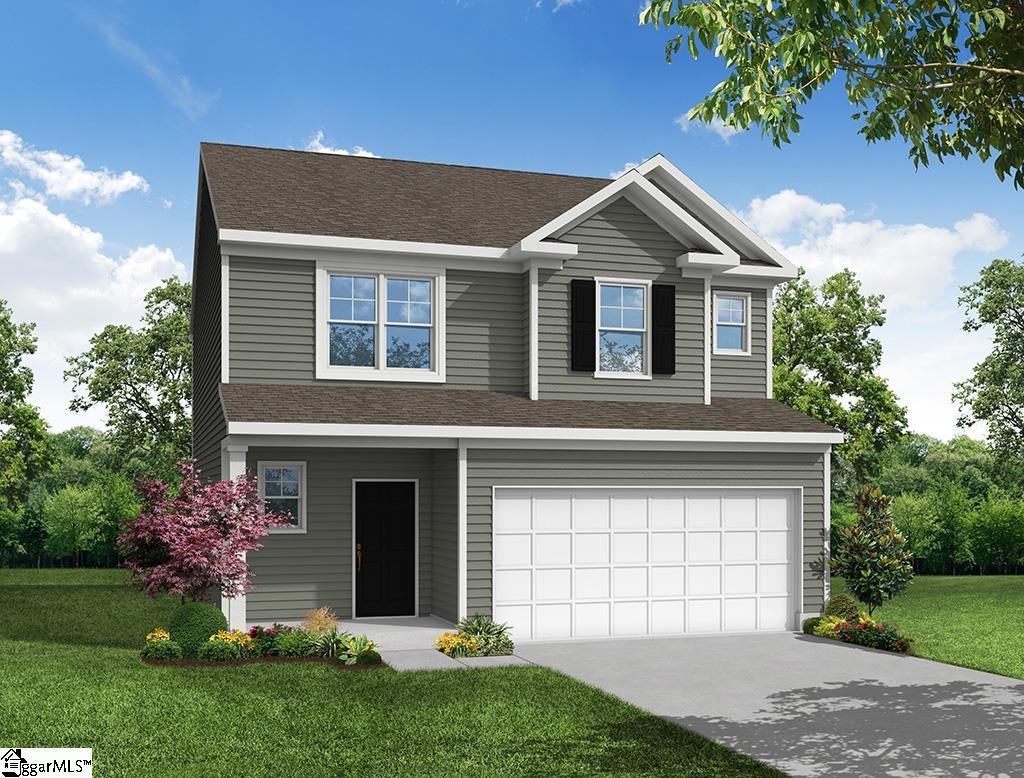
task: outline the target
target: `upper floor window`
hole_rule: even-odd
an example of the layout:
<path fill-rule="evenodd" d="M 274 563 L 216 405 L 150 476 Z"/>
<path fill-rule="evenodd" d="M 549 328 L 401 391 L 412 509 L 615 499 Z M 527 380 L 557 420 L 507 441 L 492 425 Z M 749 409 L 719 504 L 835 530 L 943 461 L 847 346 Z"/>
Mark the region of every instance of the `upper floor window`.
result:
<path fill-rule="evenodd" d="M 645 378 L 650 376 L 648 355 L 649 333 L 649 283 L 631 283 L 598 279 L 598 304 L 597 375 L 609 377 L 632 377 Z"/>
<path fill-rule="evenodd" d="M 438 305 L 444 278 L 438 275 L 336 272 L 321 266 L 318 278 L 318 315 L 319 319 L 317 373 L 318 378 L 343 378 L 373 380 L 443 381 L 443 339 L 440 325 L 444 316 Z"/>
<path fill-rule="evenodd" d="M 274 528 L 269 531 L 305 531 L 305 462 L 260 462 L 258 468 L 258 478 L 260 495 L 269 510 L 289 516 L 289 526 Z"/>
<path fill-rule="evenodd" d="M 716 293 L 714 299 L 714 354 L 750 355 L 749 321 L 750 295 L 744 293 Z"/>

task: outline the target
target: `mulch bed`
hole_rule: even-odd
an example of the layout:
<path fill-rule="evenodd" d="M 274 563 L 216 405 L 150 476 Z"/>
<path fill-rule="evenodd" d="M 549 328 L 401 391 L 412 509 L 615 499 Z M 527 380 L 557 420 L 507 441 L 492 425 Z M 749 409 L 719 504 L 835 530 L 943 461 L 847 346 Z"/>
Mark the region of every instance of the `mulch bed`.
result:
<path fill-rule="evenodd" d="M 315 663 L 331 665 L 337 669 L 352 671 L 374 670 L 387 667 L 386 663 L 347 665 L 332 658 L 322 657 L 296 657 L 266 656 L 248 659 L 216 661 L 193 659 L 163 660 L 140 657 L 143 663 L 152 666 L 185 667 L 222 667 L 241 666 L 265 663 Z"/>

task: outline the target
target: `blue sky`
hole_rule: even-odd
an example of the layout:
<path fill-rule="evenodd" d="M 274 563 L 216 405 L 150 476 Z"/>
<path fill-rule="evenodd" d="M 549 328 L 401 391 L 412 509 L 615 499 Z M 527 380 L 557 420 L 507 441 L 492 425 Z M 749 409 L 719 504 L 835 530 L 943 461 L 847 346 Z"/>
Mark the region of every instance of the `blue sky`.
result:
<path fill-rule="evenodd" d="M 714 196 L 735 209 L 818 277 L 850 265 L 894 304 L 882 338 L 887 350 L 884 371 L 910 407 L 913 427 L 944 437 L 953 431 L 949 389 L 986 351 L 984 336 L 960 334 L 955 290 L 993 256 L 1019 257 L 1024 249 L 1020 194 L 976 160 L 915 171 L 900 142 L 868 146 L 860 139 L 841 91 L 830 88 L 808 108 L 802 132 L 793 144 L 777 150 L 756 131 L 733 135 L 676 121 L 723 75 L 714 59 L 663 61 L 664 32 L 637 27 L 638 2 L 527 0 L 422 0 L 418 2 L 338 3 L 287 13 L 268 3 L 83 4 L 45 3 L 8 4 L 0 65 L 9 76 L 0 83 L 0 130 L 7 130 L 7 157 L 0 157 L 0 261 L 10 265 L 10 297 L 17 317 L 39 321 L 36 399 L 57 429 L 73 423 L 59 375 L 62 358 L 83 348 L 83 338 L 109 320 L 131 321 L 138 313 L 137 293 L 162 274 L 190 270 L 198 144 L 202 140 L 302 148 L 320 131 L 322 146 L 351 150 L 358 146 L 380 156 L 604 176 L 661 151 Z M 79 170 L 38 155 L 50 150 L 82 162 Z M 76 419 L 98 423 L 101 413 Z"/>

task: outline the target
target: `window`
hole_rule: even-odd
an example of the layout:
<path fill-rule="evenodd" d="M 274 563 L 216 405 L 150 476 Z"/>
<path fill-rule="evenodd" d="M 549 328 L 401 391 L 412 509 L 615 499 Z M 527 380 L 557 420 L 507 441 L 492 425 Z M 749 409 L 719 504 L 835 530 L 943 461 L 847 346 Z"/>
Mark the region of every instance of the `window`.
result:
<path fill-rule="evenodd" d="M 648 342 L 648 306 L 649 284 L 598 280 L 598 343 L 597 374 L 611 377 L 649 377 L 647 348 Z"/>
<path fill-rule="evenodd" d="M 749 355 L 749 310 L 750 296 L 746 294 L 716 294 L 714 301 L 715 328 L 714 333 L 714 353 Z"/>
<path fill-rule="evenodd" d="M 341 272 L 322 265 L 318 271 L 318 318 L 320 322 L 317 339 L 317 377 L 380 380 L 443 381 L 443 310 L 439 309 L 438 301 L 443 293 L 443 275 L 430 275 Z"/>
<path fill-rule="evenodd" d="M 272 528 L 271 532 L 288 532 L 305 531 L 305 463 L 295 462 L 268 462 L 259 464 L 258 472 L 260 495 L 269 510 L 290 515 L 290 523 L 287 527 Z"/>

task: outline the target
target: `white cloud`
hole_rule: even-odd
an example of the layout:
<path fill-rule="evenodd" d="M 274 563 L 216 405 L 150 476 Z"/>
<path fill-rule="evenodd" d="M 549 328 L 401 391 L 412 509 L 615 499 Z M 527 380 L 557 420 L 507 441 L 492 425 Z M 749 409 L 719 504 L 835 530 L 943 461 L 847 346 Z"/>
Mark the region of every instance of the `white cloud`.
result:
<path fill-rule="evenodd" d="M 609 177 L 615 179 L 623 175 L 630 170 L 638 167 L 642 163 L 636 162 L 627 162 L 621 169 L 609 172 Z"/>
<path fill-rule="evenodd" d="M 369 157 L 376 158 L 380 155 L 375 154 L 360 146 L 356 146 L 351 150 L 339 147 L 334 147 L 323 143 L 324 133 L 322 130 L 317 130 L 310 138 L 304 147 L 306 151 L 335 154 L 349 156 Z"/>
<path fill-rule="evenodd" d="M 554 0 L 552 10 L 552 12 L 556 12 L 566 7 L 569 7 L 580 4 L 583 0 Z M 545 0 L 534 0 L 534 7 L 539 9 L 544 8 Z"/>
<path fill-rule="evenodd" d="M 732 138 L 741 131 L 733 127 L 725 124 L 722 119 L 715 117 L 709 122 L 705 122 L 699 119 L 689 120 L 685 114 L 678 117 L 674 120 L 681 132 L 688 133 L 692 130 L 715 134 L 725 143 L 728 144 Z"/>
<path fill-rule="evenodd" d="M 129 170 L 117 174 L 105 168 L 93 170 L 87 168 L 81 157 L 68 155 L 52 150 L 39 150 L 25 143 L 21 137 L 9 130 L 3 129 L 0 133 L 0 164 L 32 179 L 42 184 L 46 195 L 64 200 L 75 199 L 87 204 L 94 201 L 102 203 L 110 202 L 125 193 L 135 190 L 148 191 L 149 186 L 145 179 Z M 21 181 L 13 181 L 16 195 L 30 196 L 34 194 Z"/>
<path fill-rule="evenodd" d="M 194 121 L 200 118 L 208 112 L 220 96 L 216 93 L 207 91 L 192 84 L 188 76 L 176 70 L 172 63 L 160 62 L 158 58 L 135 43 L 122 36 L 117 28 L 109 23 L 95 22 L 94 25 L 109 48 L 132 64 L 154 83 L 168 102 Z"/>
<path fill-rule="evenodd" d="M 1 294 L 9 301 L 17 321 L 35 321 L 39 351 L 27 361 L 36 375 L 32 398 L 55 430 L 83 423 L 102 426 L 105 414 L 97 408 L 85 414 L 72 414 L 66 409 L 72 393 L 62 379 L 67 357 L 85 350 L 90 336 L 109 323 L 136 323 L 143 309 L 142 299 L 146 291 L 170 275 L 184 277 L 185 269 L 170 250 L 150 245 L 140 246 L 118 258 L 105 255 L 103 236 L 34 200 L 25 198 L 0 203 L 0 266 L 8 269 Z"/>
<path fill-rule="evenodd" d="M 173 202 L 168 199 L 161 199 L 161 205 L 163 209 L 169 209 L 173 207 Z"/>
<path fill-rule="evenodd" d="M 866 292 L 884 294 L 889 317 L 878 335 L 883 343 L 883 360 L 880 371 L 907 406 L 911 429 L 945 439 L 961 432 L 955 425 L 958 412 L 951 399 L 954 383 L 968 377 L 974 364 L 987 353 L 989 344 L 983 335 L 963 333 L 953 280 L 958 261 L 985 261 L 1007 242 L 1007 236 L 997 221 L 983 212 L 973 214 L 950 225 L 894 224 L 879 218 L 860 218 L 842 203 L 821 201 L 787 188 L 766 198 L 754 198 L 742 216 L 756 231 L 777 245 L 786 257 L 805 268 L 814 283 L 848 267 L 858 275 Z M 983 435 L 981 428 L 973 428 L 970 434 Z"/>

